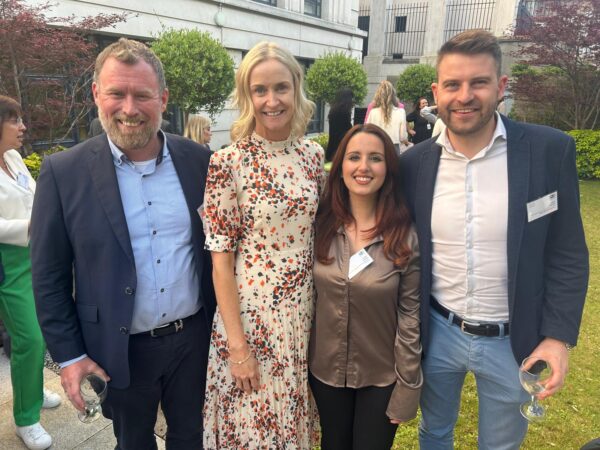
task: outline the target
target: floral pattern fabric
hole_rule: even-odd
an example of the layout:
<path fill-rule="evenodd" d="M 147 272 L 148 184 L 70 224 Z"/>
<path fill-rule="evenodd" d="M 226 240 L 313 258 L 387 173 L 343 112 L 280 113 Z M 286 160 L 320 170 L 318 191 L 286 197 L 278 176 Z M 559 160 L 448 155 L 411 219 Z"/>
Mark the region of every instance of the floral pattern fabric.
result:
<path fill-rule="evenodd" d="M 314 441 L 316 422 L 314 405 L 309 397 L 307 356 L 309 335 L 313 312 L 312 261 L 313 225 L 323 173 L 323 149 L 311 141 L 295 139 L 279 142 L 270 142 L 255 134 L 212 154 L 205 193 L 204 216 L 207 250 L 221 252 L 236 252 L 235 273 L 239 296 L 242 323 L 247 340 L 259 363 L 261 388 L 258 392 L 246 394 L 236 387 L 229 370 L 227 336 L 218 308 L 213 325 L 209 357 L 204 415 L 204 445 L 206 449 L 309 449 Z"/>

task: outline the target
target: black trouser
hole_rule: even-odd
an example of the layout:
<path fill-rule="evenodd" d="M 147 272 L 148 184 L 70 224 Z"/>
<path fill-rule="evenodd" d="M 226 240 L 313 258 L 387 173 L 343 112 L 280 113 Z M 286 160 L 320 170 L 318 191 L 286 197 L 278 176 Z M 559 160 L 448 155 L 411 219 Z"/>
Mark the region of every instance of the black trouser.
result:
<path fill-rule="evenodd" d="M 391 424 L 385 412 L 395 384 L 385 387 L 377 387 L 373 386 L 358 389 L 333 387 L 323 383 L 309 373 L 309 382 L 318 407 L 322 432 L 321 441 L 322 450 L 389 450 L 393 443 L 397 425 Z"/>
<path fill-rule="evenodd" d="M 166 448 L 170 450 L 179 450 L 202 449 L 202 419 L 209 339 L 209 335 L 203 309 L 184 324 L 184 330 L 167 336 L 154 338 L 148 335 L 131 335 L 129 341 L 129 363 L 131 378 L 130 386 L 125 389 L 109 388 L 107 397 L 102 406 L 104 416 L 113 420 L 114 433 L 117 439 L 117 450 L 157 450 L 154 433 L 159 401 L 167 423 Z"/>

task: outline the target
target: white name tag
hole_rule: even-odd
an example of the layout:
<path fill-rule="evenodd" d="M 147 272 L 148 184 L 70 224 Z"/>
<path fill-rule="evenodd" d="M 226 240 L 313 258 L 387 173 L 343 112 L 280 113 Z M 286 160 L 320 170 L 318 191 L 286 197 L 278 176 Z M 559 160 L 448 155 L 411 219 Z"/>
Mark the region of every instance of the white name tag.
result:
<path fill-rule="evenodd" d="M 551 193 L 528 203 L 527 204 L 528 222 L 531 222 L 539 218 L 558 210 L 558 206 L 557 191 Z"/>
<path fill-rule="evenodd" d="M 364 248 L 350 257 L 348 278 L 351 279 L 369 265 L 373 262 L 373 260 Z"/>
<path fill-rule="evenodd" d="M 431 130 L 431 124 L 429 123 L 427 123 L 427 130 Z"/>
<path fill-rule="evenodd" d="M 20 172 L 19 172 L 17 176 L 17 180 L 18 185 L 26 189 L 30 188 L 29 187 L 29 181 L 28 176 Z"/>

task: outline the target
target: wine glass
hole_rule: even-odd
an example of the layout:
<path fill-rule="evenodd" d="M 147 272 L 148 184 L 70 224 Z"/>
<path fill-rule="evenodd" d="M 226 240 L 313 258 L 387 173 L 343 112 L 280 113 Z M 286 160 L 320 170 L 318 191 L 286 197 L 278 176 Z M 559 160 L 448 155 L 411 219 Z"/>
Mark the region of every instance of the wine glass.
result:
<path fill-rule="evenodd" d="M 93 373 L 90 373 L 81 380 L 80 387 L 80 392 L 85 404 L 85 410 L 78 412 L 78 416 L 79 420 L 85 423 L 90 423 L 96 420 L 100 417 L 101 409 L 100 405 L 105 400 L 107 393 L 107 382 L 101 377 Z"/>
<path fill-rule="evenodd" d="M 552 373 L 550 365 L 544 360 L 534 357 L 529 357 L 524 359 L 520 367 L 519 376 L 520 382 L 522 386 L 531 396 L 531 400 L 522 404 L 520 409 L 521 413 L 528 421 L 533 422 L 542 420 L 545 416 L 545 408 L 539 404 L 536 396 L 545 390 L 545 382 L 551 377 Z M 523 368 L 529 364 L 532 360 L 536 362 L 528 369 Z"/>

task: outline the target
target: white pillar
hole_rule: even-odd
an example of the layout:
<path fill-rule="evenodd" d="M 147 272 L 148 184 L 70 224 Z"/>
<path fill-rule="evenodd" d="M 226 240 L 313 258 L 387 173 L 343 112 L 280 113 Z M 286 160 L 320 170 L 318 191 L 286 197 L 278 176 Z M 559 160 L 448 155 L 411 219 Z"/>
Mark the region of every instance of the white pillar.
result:
<path fill-rule="evenodd" d="M 387 9 L 389 0 L 372 0 L 371 4 L 368 43 L 368 52 L 363 61 L 363 65 L 367 73 L 368 85 L 367 97 L 364 103 L 364 107 L 371 101 L 375 91 L 380 82 L 386 78 L 383 74 L 382 68 L 385 50 L 385 33 Z"/>
<path fill-rule="evenodd" d="M 421 63 L 435 64 L 438 50 L 444 42 L 444 31 L 446 7 L 445 0 L 430 0 L 428 6 L 427 29 L 428 31 L 425 35 L 425 40 L 423 50 L 423 55 L 420 60 Z"/>

